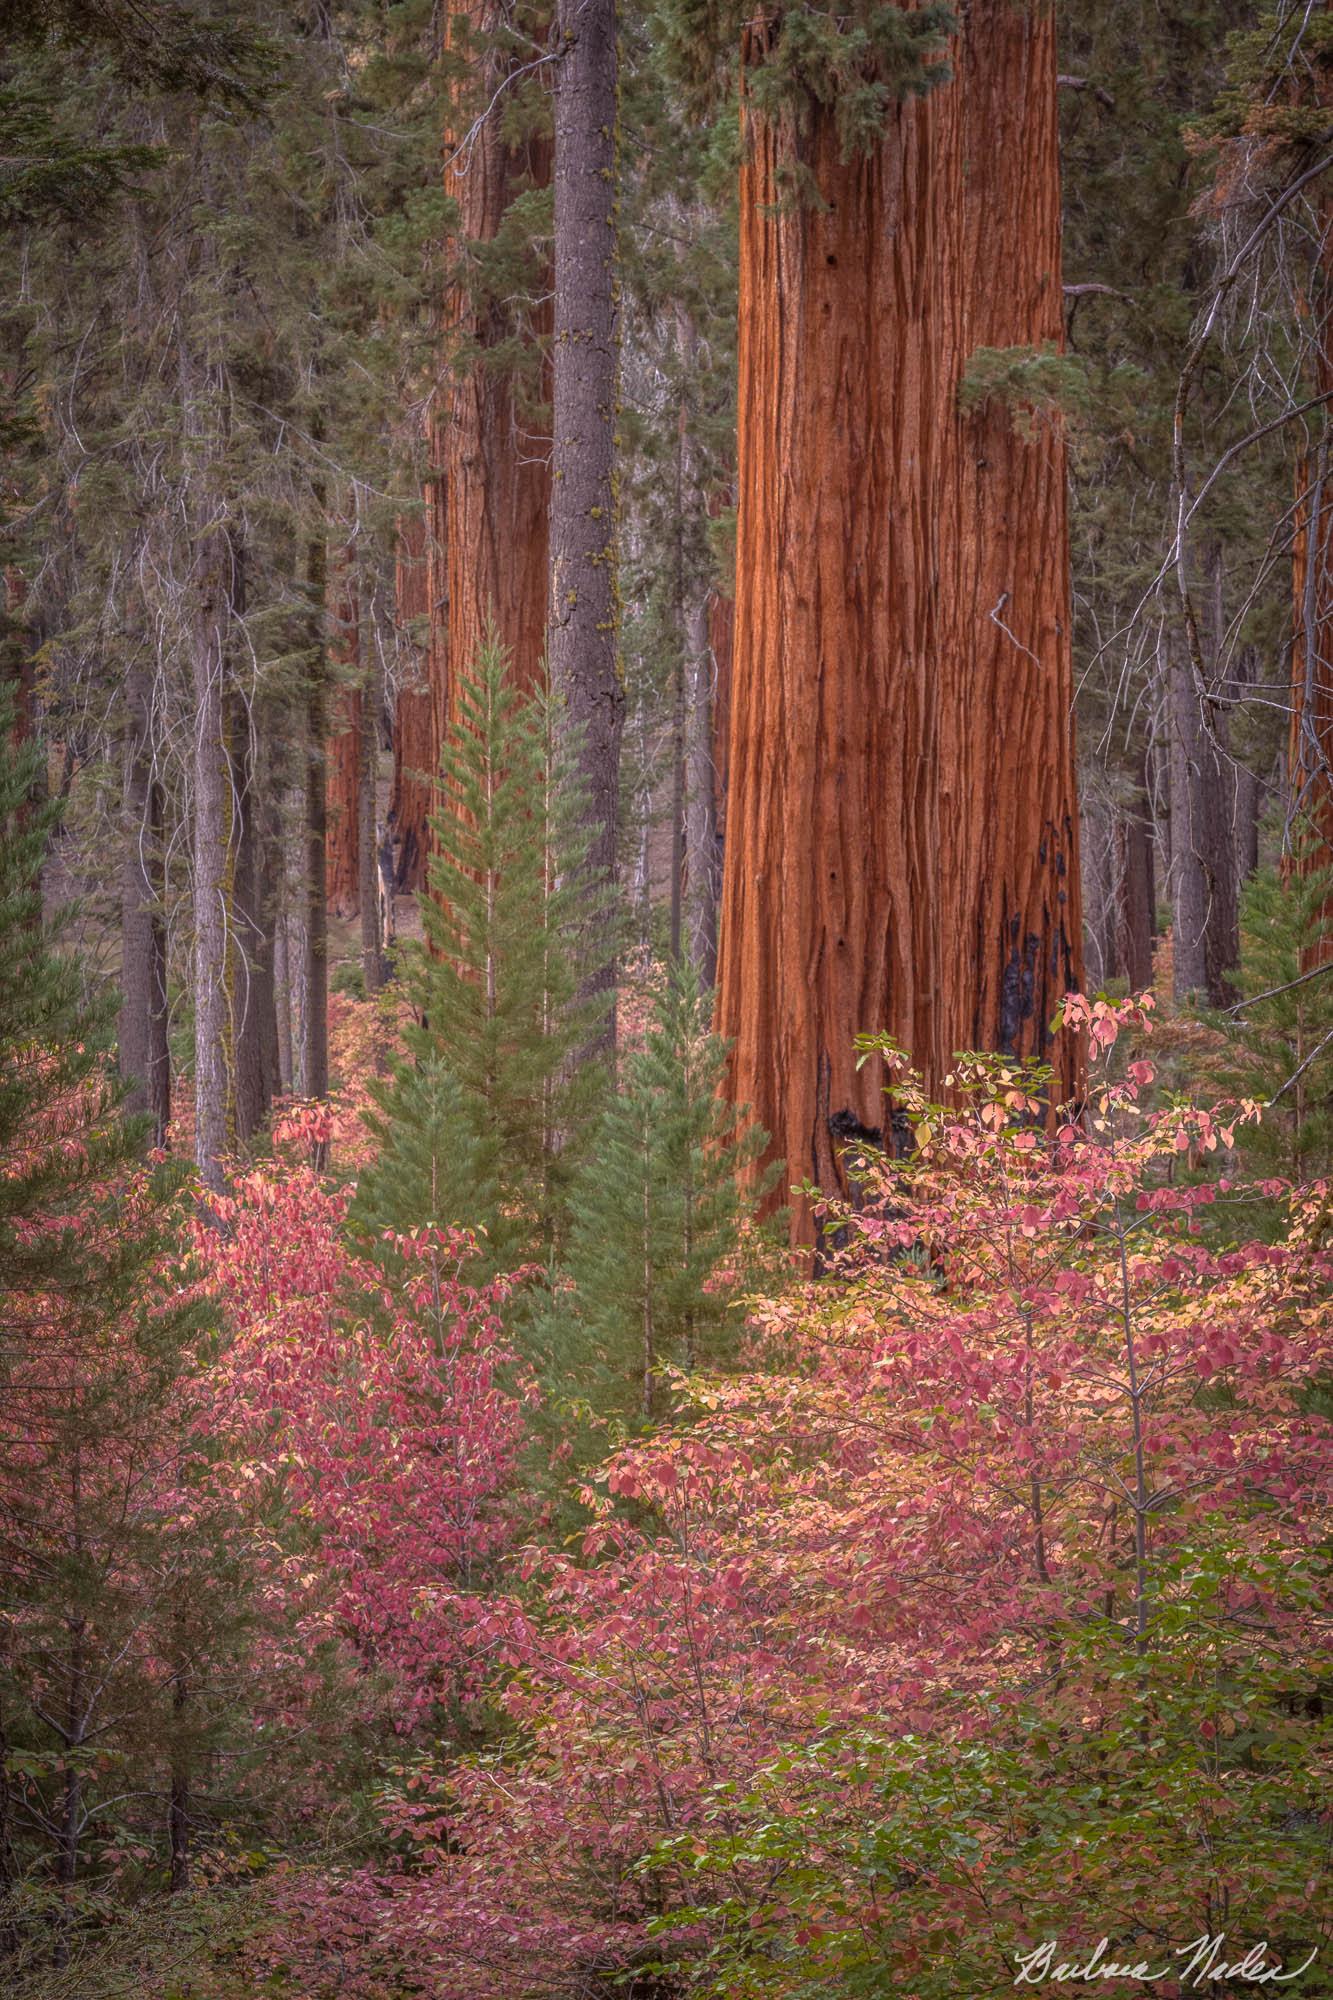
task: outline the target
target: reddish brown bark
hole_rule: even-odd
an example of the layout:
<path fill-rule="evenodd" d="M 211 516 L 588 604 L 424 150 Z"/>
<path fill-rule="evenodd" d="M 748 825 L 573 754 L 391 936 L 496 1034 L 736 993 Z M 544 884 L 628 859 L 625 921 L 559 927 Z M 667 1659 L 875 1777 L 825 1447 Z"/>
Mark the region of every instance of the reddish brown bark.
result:
<path fill-rule="evenodd" d="M 941 1006 L 946 1056 L 963 1047 L 1046 1058 L 1051 1018 L 1063 993 L 1080 980 L 1081 918 L 1075 793 L 1066 451 L 1062 427 L 993 398 L 958 423 L 953 506 L 945 502 L 946 529 L 956 523 L 954 582 L 942 571 L 943 610 L 952 627 L 941 663 L 940 762 L 940 876 L 935 918 L 943 933 Z M 974 0 L 957 51 L 964 191 L 963 362 L 983 349 L 1062 347 L 1061 216 L 1054 10 L 1007 0 Z M 1075 1087 L 1068 1049 L 1059 1043 L 1062 1092 Z"/>
<path fill-rule="evenodd" d="M 1053 41 L 1047 14 L 981 0 L 971 8 L 953 82 L 891 112 L 883 141 L 871 154 L 844 162 L 833 117 L 817 115 L 800 148 L 823 205 L 779 202 L 791 138 L 752 117 L 741 187 L 740 360 L 737 594 L 717 1023 L 733 1044 L 731 1088 L 767 1128 L 790 1182 L 837 1187 L 839 1134 L 878 1131 L 884 1119 L 881 1066 L 856 1067 L 855 1034 L 883 1030 L 907 1047 L 937 1088 L 960 1047 L 1045 1053 L 1050 1012 L 1077 970 L 1080 920 L 1074 802 L 1063 440 L 1056 423 L 1033 428 L 1003 406 L 960 414 L 959 381 L 975 348 L 1059 341 L 1061 303 Z M 792 1212 L 796 1239 L 812 1239 L 812 1216 L 800 1201 Z"/>
<path fill-rule="evenodd" d="M 536 345 L 551 330 L 550 302 L 527 304 L 487 290 L 484 263 L 468 258 L 468 244 L 493 242 L 516 195 L 550 181 L 552 147 L 544 134 L 510 143 L 503 119 L 493 115 L 476 124 L 477 112 L 490 105 L 517 60 L 501 31 L 508 17 L 499 0 L 474 0 L 451 19 L 451 38 L 472 56 L 446 145 L 445 192 L 458 203 L 458 232 L 450 248 L 459 268 L 447 302 L 445 335 L 449 374 L 434 437 L 445 533 L 436 539 L 445 547 L 443 648 L 433 650 L 431 679 L 440 715 L 448 713 L 444 674 L 472 660 L 490 624 L 510 652 L 515 679 L 530 686 L 540 674 L 545 641 L 550 442 L 537 413 L 546 391 Z M 529 347 L 532 366 L 516 374 L 513 360 L 515 339 Z M 546 281 L 532 285 L 534 299 L 549 289 Z"/>

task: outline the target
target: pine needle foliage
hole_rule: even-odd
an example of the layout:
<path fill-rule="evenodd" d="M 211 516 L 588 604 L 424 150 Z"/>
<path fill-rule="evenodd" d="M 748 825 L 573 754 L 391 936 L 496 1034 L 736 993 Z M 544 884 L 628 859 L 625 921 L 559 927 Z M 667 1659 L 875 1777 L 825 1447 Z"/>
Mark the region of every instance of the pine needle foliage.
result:
<path fill-rule="evenodd" d="M 407 1056 L 377 1097 L 371 1124 L 383 1154 L 361 1181 L 354 1216 L 369 1228 L 401 1230 L 433 1222 L 484 1230 L 492 1268 L 550 1255 L 565 1239 L 571 1189 L 603 1084 L 601 1068 L 583 1055 L 596 1042 L 605 999 L 588 997 L 597 897 L 588 882 L 581 791 L 554 702 L 544 691 L 515 688 L 505 649 L 491 638 L 458 689 L 458 718 L 443 753 L 427 893 L 421 900 L 425 941 L 405 954 L 404 980 L 418 1022 L 407 1034 Z"/>
<path fill-rule="evenodd" d="M 1261 869 L 1244 888 L 1240 911 L 1241 958 L 1236 982 L 1245 1000 L 1231 1028 L 1231 1058 L 1226 1086 L 1237 1095 L 1257 1099 L 1265 1108 L 1261 1122 L 1238 1132 L 1247 1151 L 1277 1174 L 1305 1183 L 1333 1169 L 1333 961 L 1324 970 L 1318 961 L 1333 950 L 1333 868 L 1298 863 Z"/>
<path fill-rule="evenodd" d="M 59 819 L 59 803 L 42 797 L 43 755 L 34 740 L 15 742 L 12 692 L 0 685 L 0 1162 L 0 1292 L 10 1299 L 43 1292 L 57 1277 L 64 1291 L 94 1291 L 108 1276 L 85 1251 L 87 1207 L 110 1175 L 141 1153 L 147 1122 L 120 1116 L 120 1091 L 105 1065 L 114 1014 L 114 995 L 90 999 L 78 959 L 61 949 L 57 932 L 42 916 L 41 869 L 49 840 Z"/>
<path fill-rule="evenodd" d="M 672 969 L 657 998 L 644 1045 L 625 1058 L 618 1097 L 605 1104 L 593 1148 L 576 1184 L 565 1284 L 547 1327 L 548 1364 L 557 1392 L 571 1385 L 594 1410 L 650 1422 L 664 1411 L 663 1370 L 716 1365 L 725 1350 L 732 1306 L 754 1272 L 751 1250 L 761 1243 L 755 1213 L 774 1176 L 752 1173 L 768 1138 L 720 1095 L 727 1045 L 709 1029 L 709 1006 L 688 962 Z"/>

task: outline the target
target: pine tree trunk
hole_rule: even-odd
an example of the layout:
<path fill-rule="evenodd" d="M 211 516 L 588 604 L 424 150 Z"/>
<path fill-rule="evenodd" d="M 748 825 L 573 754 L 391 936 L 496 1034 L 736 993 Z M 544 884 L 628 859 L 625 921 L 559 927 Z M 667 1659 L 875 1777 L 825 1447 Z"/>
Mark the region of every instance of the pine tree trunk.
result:
<path fill-rule="evenodd" d="M 1224 716 L 1214 709 L 1206 716 L 1186 648 L 1176 647 L 1170 669 L 1172 862 L 1173 890 L 1173 982 L 1176 998 L 1204 1000 L 1215 1007 L 1229 1005 L 1236 997 L 1230 977 L 1238 956 L 1237 891 L 1234 840 L 1234 779 L 1227 753 Z M 1210 554 L 1210 615 L 1207 622 L 1214 683 L 1220 679 L 1223 618 L 1221 603 L 1221 550 L 1216 545 Z"/>
<path fill-rule="evenodd" d="M 261 743 L 254 732 L 249 707 L 233 693 L 229 730 L 230 780 L 234 819 L 234 912 L 229 951 L 229 986 L 234 1054 L 236 1137 L 245 1145 L 261 1130 L 278 1085 L 278 1066 L 273 927 L 276 901 L 272 858 L 266 833 Z M 262 713 L 271 714 L 267 702 Z"/>
<path fill-rule="evenodd" d="M 1156 899 L 1153 833 L 1145 770 L 1137 792 L 1123 812 L 1118 825 L 1120 898 L 1119 903 L 1118 955 L 1125 972 L 1130 994 L 1140 994 L 1153 984 L 1153 950 L 1156 921 Z"/>
<path fill-rule="evenodd" d="M 395 598 L 400 651 L 409 663 L 406 677 L 400 680 L 393 716 L 393 774 L 388 815 L 394 850 L 393 888 L 400 893 L 413 893 L 422 886 L 429 817 L 432 809 L 432 776 L 439 759 L 432 724 L 432 695 L 426 672 L 430 608 L 427 526 L 425 512 L 400 520 L 395 568 Z"/>
<path fill-rule="evenodd" d="M 174 1681 L 172 1698 L 173 1724 L 168 1815 L 169 1855 L 169 1890 L 173 1895 L 189 1891 L 191 1877 L 190 1830 L 191 1816 L 190 1793 L 190 1760 L 185 1734 L 185 1715 L 188 1704 L 188 1688 L 183 1673 L 178 1673 Z"/>
<path fill-rule="evenodd" d="M 361 759 L 358 775 L 358 899 L 363 980 L 367 995 L 377 992 L 383 983 L 385 970 L 381 949 L 380 884 L 380 849 L 377 814 L 382 696 L 378 674 L 368 661 L 366 668 L 367 680 L 363 692 L 360 739 Z"/>
<path fill-rule="evenodd" d="M 328 963 L 326 859 L 327 853 L 326 799 L 327 667 L 323 637 L 323 616 L 326 582 L 326 555 L 322 540 L 311 543 L 308 560 L 308 585 L 315 636 L 311 651 L 306 712 L 305 772 L 305 861 L 301 1012 L 302 1034 L 302 1087 L 305 1097 L 323 1099 L 328 1093 Z"/>
<path fill-rule="evenodd" d="M 975 347 L 1060 341 L 1061 317 L 1054 52 L 1049 16 L 983 0 L 969 11 L 954 82 L 891 110 L 880 146 L 845 161 L 834 114 L 815 111 L 800 151 L 823 203 L 782 200 L 792 139 L 751 113 L 741 184 L 737 591 L 717 1025 L 733 1045 L 729 1087 L 768 1130 L 789 1182 L 839 1186 L 838 1132 L 880 1128 L 884 1077 L 876 1062 L 857 1070 L 853 1036 L 883 1030 L 909 1048 L 935 1088 L 962 1046 L 1046 1055 L 1048 1022 L 1061 993 L 1080 977 L 1081 923 L 1074 799 L 1064 449 L 1058 424 L 1022 425 L 1003 407 L 959 414 L 959 381 Z M 795 1239 L 814 1237 L 807 1204 L 793 1209 Z M 755 55 L 763 29 L 751 27 L 744 56 Z"/>
<path fill-rule="evenodd" d="M 1294 635 L 1291 656 L 1291 686 L 1285 851 L 1304 869 L 1333 865 L 1333 456 L 1329 448 L 1330 403 L 1326 400 L 1312 421 L 1318 427 L 1315 441 L 1297 465 L 1293 558 Z M 1311 348 L 1307 371 L 1312 395 L 1333 398 L 1333 199 L 1321 180 L 1322 195 L 1316 205 L 1318 253 L 1309 288 L 1307 323 Z M 1325 909 L 1318 936 L 1301 952 L 1301 970 L 1310 971 L 1333 958 L 1333 910 Z M 1316 87 L 1326 110 L 1327 86 L 1322 80 Z M 1316 79 L 1327 75 L 1315 68 Z"/>
<path fill-rule="evenodd" d="M 1333 460 L 1325 434 L 1298 467 L 1296 526 L 1293 560 L 1295 627 L 1292 662 L 1288 824 L 1290 844 L 1311 867 L 1333 863 Z M 1327 283 L 1317 291 L 1318 332 L 1313 374 L 1316 394 L 1333 395 L 1333 358 L 1328 321 L 1333 284 Z M 1333 204 L 1329 204 L 1324 237 L 1326 251 L 1333 228 Z"/>
<path fill-rule="evenodd" d="M 1259 866 L 1259 831 L 1263 808 L 1263 785 L 1247 759 L 1238 759 L 1232 773 L 1233 797 L 1232 813 L 1234 861 L 1237 909 L 1242 889 Z M 1256 686 L 1259 676 L 1259 663 L 1256 648 L 1247 645 L 1239 654 L 1235 674 L 1235 682 L 1240 700 L 1244 698 L 1245 691 Z"/>
<path fill-rule="evenodd" d="M 330 910 L 342 919 L 350 919 L 358 914 L 360 878 L 360 778 L 362 763 L 362 695 L 360 689 L 339 682 L 334 690 L 332 726 L 327 751 L 326 801 L 326 877 Z"/>
<path fill-rule="evenodd" d="M 684 626 L 686 691 L 686 721 L 685 730 L 686 796 L 684 835 L 688 953 L 704 989 L 712 987 L 716 978 L 717 917 L 720 880 L 716 801 L 717 775 L 713 756 L 714 732 L 713 666 L 709 644 L 708 597 L 697 595 L 686 611 Z"/>
<path fill-rule="evenodd" d="M 1207 897 L 1200 846 L 1198 768 L 1199 716 L 1191 668 L 1182 646 L 1174 647 L 1169 666 L 1171 884 L 1173 992 L 1179 1002 L 1199 997 L 1206 989 L 1204 938 L 1207 914 Z"/>
<path fill-rule="evenodd" d="M 276 1056 L 279 1089 L 282 1094 L 290 1094 L 294 1088 L 293 1057 L 292 981 L 290 944 L 290 918 L 286 903 L 286 873 L 285 858 L 279 848 L 281 900 L 276 913 L 273 945 L 274 957 Z"/>
<path fill-rule="evenodd" d="M 467 365 L 451 370 L 436 442 L 447 534 L 447 664 L 450 672 L 468 671 L 490 626 L 509 651 L 514 679 L 526 687 L 540 678 L 545 644 L 550 463 L 541 407 L 549 391 L 538 355 L 552 325 L 549 299 L 531 307 L 516 306 L 512 294 L 479 296 L 475 271 L 467 269 L 468 244 L 493 245 L 515 196 L 550 183 L 552 143 L 543 133 L 515 141 L 495 114 L 475 126 L 477 108 L 488 106 L 522 60 L 505 31 L 510 18 L 500 0 L 470 0 L 466 11 L 451 18 L 450 35 L 469 64 L 446 143 L 445 193 L 458 203 L 458 231 L 449 249 L 465 266 L 445 305 L 446 340 L 451 353 L 468 350 Z M 531 366 L 523 373 L 496 351 L 521 345 Z M 549 274 L 529 288 L 538 297 L 549 289 Z"/>
<path fill-rule="evenodd" d="M 616 176 L 617 54 L 615 0 L 557 0 L 560 55 L 555 81 L 553 419 L 548 660 L 552 690 L 562 701 L 577 736 L 579 761 L 587 789 L 591 871 L 608 888 L 615 883 L 619 799 L 619 758 L 625 696 L 617 657 L 614 462 L 618 361 L 616 282 Z M 614 984 L 608 910 L 606 965 L 595 984 L 609 988 Z"/>
<path fill-rule="evenodd" d="M 328 748 L 326 792 L 327 840 L 326 877 L 328 907 L 341 918 L 351 918 L 358 913 L 360 884 L 360 793 L 363 763 L 363 697 L 359 677 L 361 668 L 358 594 L 350 570 L 350 555 L 344 554 L 337 566 L 337 584 L 332 596 L 329 658 L 334 668 L 333 721 Z"/>
<path fill-rule="evenodd" d="M 200 571 L 193 646 L 194 740 L 192 856 L 194 929 L 193 992 L 195 1015 L 195 1154 L 203 1185 L 216 1191 L 224 1184 L 223 1162 L 234 1140 L 234 1078 L 229 985 L 229 940 L 232 922 L 233 833 L 227 689 L 232 553 L 227 536 L 216 530 L 205 536 L 198 558 Z"/>
<path fill-rule="evenodd" d="M 707 632 L 712 691 L 712 756 L 714 775 L 714 812 L 718 853 L 719 899 L 721 892 L 721 869 L 725 851 L 729 779 L 729 757 L 735 621 L 735 596 L 716 590 L 709 593 L 707 605 Z"/>
<path fill-rule="evenodd" d="M 154 768 L 151 735 L 152 687 L 146 668 L 136 659 L 128 674 L 125 690 L 126 727 L 122 753 L 121 1007 L 119 1025 L 119 1067 L 128 1084 L 127 1108 L 150 1117 L 154 1145 L 164 1145 L 169 1121 L 171 1092 L 163 867 L 163 796 Z"/>
<path fill-rule="evenodd" d="M 1090 991 L 1101 991 L 1115 978 L 1118 968 L 1120 874 L 1118 844 L 1119 815 L 1112 803 L 1100 798 L 1095 805 L 1085 805 L 1081 821 L 1081 842 L 1085 935 L 1086 976 Z"/>

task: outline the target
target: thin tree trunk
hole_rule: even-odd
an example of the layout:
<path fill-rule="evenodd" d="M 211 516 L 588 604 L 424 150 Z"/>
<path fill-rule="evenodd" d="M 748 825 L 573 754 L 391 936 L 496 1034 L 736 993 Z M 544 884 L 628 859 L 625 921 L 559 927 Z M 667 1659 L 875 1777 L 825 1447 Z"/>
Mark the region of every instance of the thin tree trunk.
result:
<path fill-rule="evenodd" d="M 429 567 L 427 557 L 427 522 L 424 510 L 399 522 L 395 575 L 395 602 L 399 649 L 408 663 L 406 678 L 400 679 L 393 715 L 393 776 L 387 820 L 394 847 L 394 888 L 399 892 L 414 892 L 422 886 L 429 817 L 433 807 L 432 778 L 439 758 L 432 725 L 432 695 L 426 671 L 430 617 Z"/>
<path fill-rule="evenodd" d="M 358 775 L 358 895 L 362 966 L 366 994 L 376 993 L 384 982 L 385 968 L 381 950 L 380 871 L 377 808 L 380 745 L 379 724 L 382 702 L 378 677 L 368 660 L 363 691 L 360 739 L 361 759 Z"/>
<path fill-rule="evenodd" d="M 714 733 L 713 669 L 708 639 L 708 597 L 697 595 L 687 610 L 685 622 L 685 670 L 687 679 L 685 853 L 688 951 L 703 988 L 713 986 L 716 975 L 719 851 L 716 809 L 716 772 L 713 753 Z"/>
<path fill-rule="evenodd" d="M 1151 986 L 1153 978 L 1153 950 L 1156 921 L 1156 902 L 1153 833 L 1145 770 L 1137 791 L 1121 815 L 1118 826 L 1119 858 L 1119 910 L 1118 951 L 1131 994 L 1139 994 Z"/>
<path fill-rule="evenodd" d="M 1232 818 L 1233 826 L 1233 849 L 1237 907 L 1242 889 L 1259 866 L 1259 830 L 1263 807 L 1263 787 L 1259 778 L 1248 762 L 1237 759 L 1232 776 L 1233 792 Z M 1243 697 L 1245 690 L 1253 688 L 1258 680 L 1258 659 L 1255 647 L 1247 646 L 1239 654 L 1235 677 L 1237 692 Z"/>
<path fill-rule="evenodd" d="M 229 731 L 230 783 L 234 822 L 233 918 L 229 941 L 229 991 L 234 1055 L 236 1139 L 244 1146 L 261 1130 L 278 1083 L 272 927 L 274 896 L 264 831 L 260 767 L 261 746 L 252 730 L 249 710 L 233 693 Z"/>
<path fill-rule="evenodd" d="M 1205 718 L 1189 657 L 1182 645 L 1174 650 L 1170 668 L 1173 915 L 1173 980 L 1176 999 L 1202 999 L 1214 1006 L 1225 1006 L 1236 998 L 1230 977 L 1238 956 L 1237 892 L 1234 845 L 1234 777 L 1227 753 L 1223 715 L 1217 710 Z M 1215 544 L 1210 554 L 1210 614 L 1207 622 L 1213 681 L 1220 680 L 1223 631 L 1221 548 Z"/>
<path fill-rule="evenodd" d="M 1191 668 L 1183 646 L 1173 646 L 1169 664 L 1171 873 L 1173 993 L 1179 1002 L 1201 997 L 1206 989 L 1204 941 L 1207 917 L 1207 895 L 1200 845 L 1198 771 L 1199 716 Z"/>
<path fill-rule="evenodd" d="M 233 828 L 226 686 L 232 558 L 229 539 L 216 529 L 208 534 L 201 550 L 193 656 L 194 728 L 193 841 L 195 1064 L 195 1157 L 204 1185 L 216 1191 L 224 1185 L 223 1163 L 234 1140 L 234 1081 L 228 955 L 232 918 Z"/>
<path fill-rule="evenodd" d="M 1115 978 L 1118 967 L 1119 858 L 1118 841 L 1119 814 L 1114 804 L 1103 797 L 1084 808 L 1081 824 L 1081 846 L 1084 894 L 1086 975 L 1090 991 L 1101 991 Z"/>
<path fill-rule="evenodd" d="M 292 978 L 290 952 L 290 920 L 286 902 L 286 879 L 281 882 L 282 900 L 275 914 L 274 955 L 275 1017 L 279 1090 L 284 1095 L 291 1094 L 294 1085 L 293 1062 Z"/>
<path fill-rule="evenodd" d="M 360 849 L 360 793 L 364 758 L 362 739 L 367 725 L 361 680 L 359 599 L 350 571 L 350 555 L 345 553 L 337 565 L 337 583 L 331 606 L 330 660 L 334 670 L 333 721 L 328 748 L 326 789 L 327 895 L 329 908 L 344 920 L 358 914 L 361 876 Z"/>
<path fill-rule="evenodd" d="M 557 27 L 562 51 L 555 82 L 553 419 L 548 660 L 552 689 L 565 706 L 587 791 L 590 871 L 609 892 L 615 885 L 619 798 L 619 759 L 625 696 L 617 656 L 616 544 L 614 458 L 618 362 L 616 283 L 616 192 L 617 54 L 615 0 L 557 0 Z M 614 991 L 613 911 L 608 900 L 594 988 Z M 606 1035 L 614 1039 L 614 1010 L 609 1011 Z"/>
<path fill-rule="evenodd" d="M 327 850 L 326 803 L 327 675 L 323 633 L 327 557 L 322 540 L 317 539 L 309 545 L 308 584 L 315 633 L 310 656 L 306 710 L 305 774 L 305 907 L 302 1006 L 302 1088 L 308 1098 L 323 1099 L 328 1093 L 328 990 L 326 860 Z"/>
<path fill-rule="evenodd" d="M 172 1740 L 168 1813 L 169 1857 L 169 1892 L 175 1895 L 189 1890 L 191 1878 L 191 1765 L 185 1720 L 189 1697 L 188 1684 L 182 1669 L 175 1676 L 172 1694 Z"/>
<path fill-rule="evenodd" d="M 163 869 L 163 796 L 155 772 L 151 738 L 152 686 L 146 667 L 136 659 L 130 670 L 125 687 L 126 728 L 122 751 L 121 1004 L 119 1027 L 119 1067 L 128 1085 L 127 1107 L 150 1118 L 154 1145 L 164 1145 L 170 1114 L 171 1091 Z"/>
<path fill-rule="evenodd" d="M 714 811 L 718 851 L 719 897 L 727 831 L 730 739 L 735 623 L 734 579 L 732 595 L 716 590 L 709 593 L 707 605 L 707 632 L 712 691 L 712 755 L 714 775 Z"/>

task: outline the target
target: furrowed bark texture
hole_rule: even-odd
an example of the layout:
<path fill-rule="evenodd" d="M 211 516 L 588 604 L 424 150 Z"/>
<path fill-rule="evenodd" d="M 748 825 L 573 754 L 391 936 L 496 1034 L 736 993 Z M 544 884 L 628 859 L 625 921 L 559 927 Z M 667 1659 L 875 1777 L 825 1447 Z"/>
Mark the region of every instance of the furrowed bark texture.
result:
<path fill-rule="evenodd" d="M 616 0 L 558 0 L 557 25 L 561 52 L 555 82 L 553 420 L 548 661 L 551 684 L 579 735 L 579 758 L 589 797 L 590 867 L 607 884 L 614 882 L 624 695 L 617 657 L 614 471 L 618 346 L 616 302 L 615 135 L 617 108 Z"/>
<path fill-rule="evenodd" d="M 1052 1055 L 1049 1025 L 1062 994 L 1081 981 L 1081 919 L 1074 753 L 1066 450 L 1059 420 L 1034 420 L 994 398 L 957 424 L 959 449 L 951 459 L 957 500 L 945 503 L 945 525 L 957 524 L 955 584 L 943 582 L 944 612 L 954 623 L 942 661 L 940 729 L 940 873 L 936 922 L 943 936 L 941 1007 L 948 1056 L 965 1047 L 1043 1058 Z M 968 11 L 956 58 L 962 111 L 964 363 L 980 350 L 1063 346 L 1060 183 L 1054 10 L 1010 0 L 977 0 Z M 1066 1044 L 1059 1042 L 1058 1096 L 1071 1093 L 1077 1081 Z"/>
<path fill-rule="evenodd" d="M 128 1082 L 127 1108 L 151 1117 L 154 1144 L 164 1144 L 170 1112 L 170 1059 L 168 1037 L 166 944 L 163 871 L 163 795 L 153 765 L 151 734 L 152 688 L 147 670 L 137 662 L 130 668 L 125 691 L 127 724 L 122 754 L 121 1004 L 118 1039 L 120 1072 Z"/>
<path fill-rule="evenodd" d="M 1080 921 L 1074 801 L 1063 443 L 1057 426 L 1025 427 L 1005 408 L 960 414 L 959 383 L 973 349 L 1061 338 L 1054 54 L 1048 17 L 987 0 L 971 8 L 953 82 L 891 112 L 882 144 L 844 163 L 832 118 L 818 115 L 800 150 L 825 206 L 781 204 L 781 170 L 796 142 L 752 117 L 742 178 L 737 588 L 717 1025 L 733 1044 L 729 1087 L 768 1130 L 789 1182 L 837 1189 L 839 1133 L 876 1132 L 884 1118 L 881 1065 L 857 1069 L 853 1036 L 881 1029 L 906 1046 L 936 1088 L 960 1047 L 1044 1055 L 1054 1002 L 1077 977 Z M 793 1236 L 814 1237 L 808 1204 L 795 1202 Z"/>
<path fill-rule="evenodd" d="M 519 336 L 535 345 L 551 331 L 549 300 L 524 310 L 472 286 L 465 246 L 492 244 L 516 195 L 551 180 L 551 144 L 545 135 L 510 144 L 498 116 L 489 116 L 473 131 L 475 99 L 488 106 L 519 59 L 502 46 L 498 32 L 508 15 L 500 0 L 473 0 L 467 16 L 467 48 L 480 50 L 469 73 L 466 108 L 460 108 L 446 144 L 445 192 L 458 202 L 459 225 L 453 253 L 462 258 L 462 273 L 446 307 L 446 336 L 456 360 L 437 437 L 447 526 L 447 660 L 452 670 L 467 670 L 491 625 L 509 651 L 513 676 L 524 687 L 540 677 L 545 643 L 550 476 L 549 439 L 537 429 L 531 407 L 535 384 L 522 385 L 498 350 Z"/>

